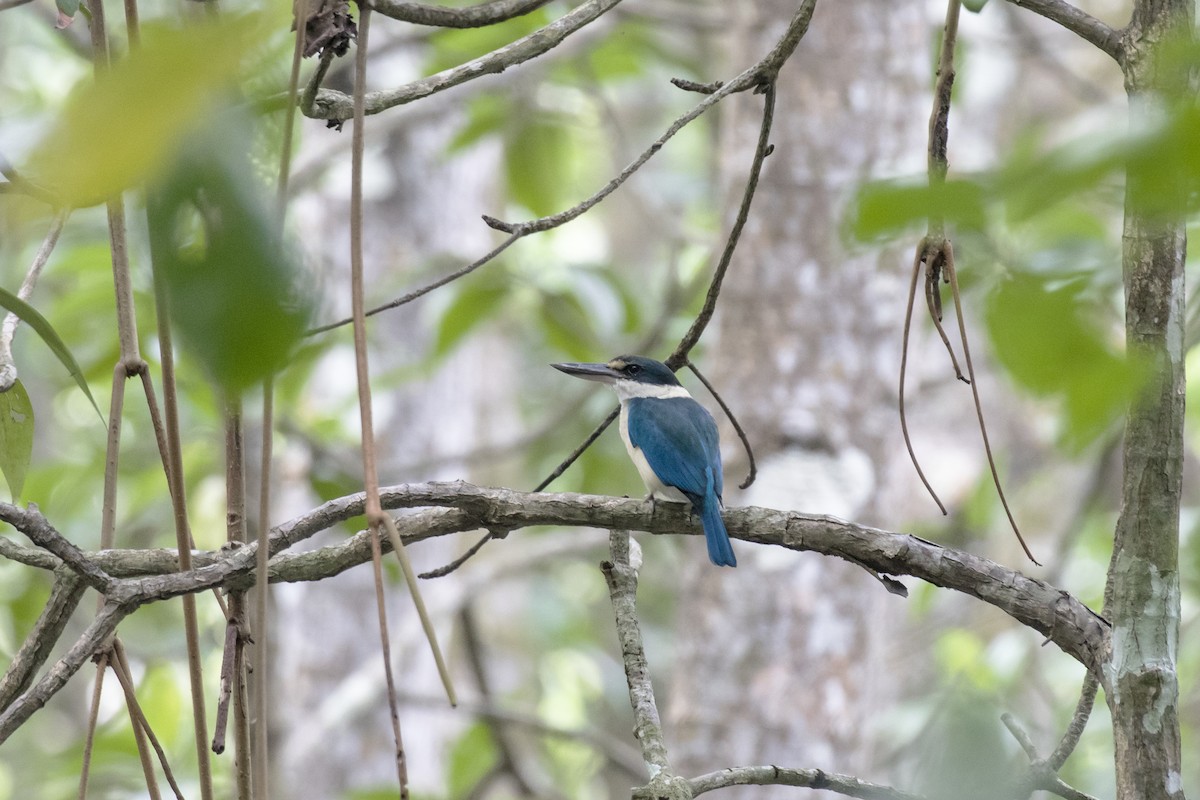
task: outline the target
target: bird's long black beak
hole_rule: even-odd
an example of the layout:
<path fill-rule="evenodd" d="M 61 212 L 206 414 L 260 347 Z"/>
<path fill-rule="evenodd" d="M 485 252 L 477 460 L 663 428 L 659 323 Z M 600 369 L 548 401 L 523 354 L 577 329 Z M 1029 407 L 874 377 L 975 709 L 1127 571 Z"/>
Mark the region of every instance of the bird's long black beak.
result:
<path fill-rule="evenodd" d="M 569 375 L 589 380 L 610 383 L 622 377 L 622 374 L 603 363 L 555 363 L 551 366 Z"/>

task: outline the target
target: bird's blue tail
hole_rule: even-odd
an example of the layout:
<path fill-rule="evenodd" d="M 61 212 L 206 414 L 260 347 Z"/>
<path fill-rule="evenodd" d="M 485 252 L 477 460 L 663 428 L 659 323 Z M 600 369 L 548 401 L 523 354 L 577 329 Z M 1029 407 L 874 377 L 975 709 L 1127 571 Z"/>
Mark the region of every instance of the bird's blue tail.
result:
<path fill-rule="evenodd" d="M 718 566 L 736 567 L 737 563 L 728 534 L 721 515 L 720 501 L 711 489 L 702 500 L 701 516 L 710 560 Z"/>

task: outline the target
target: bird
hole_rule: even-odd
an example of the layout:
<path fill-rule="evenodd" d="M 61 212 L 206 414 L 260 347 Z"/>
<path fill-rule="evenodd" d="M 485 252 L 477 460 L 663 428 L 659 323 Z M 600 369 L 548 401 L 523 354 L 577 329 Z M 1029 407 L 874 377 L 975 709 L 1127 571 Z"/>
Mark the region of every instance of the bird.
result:
<path fill-rule="evenodd" d="M 620 401 L 619 430 L 629 455 L 649 491 L 648 499 L 689 503 L 702 522 L 710 561 L 719 566 L 736 567 L 737 562 L 722 516 L 723 475 L 717 427 L 710 413 L 689 394 L 666 364 L 644 356 L 622 355 L 603 363 L 555 363 L 551 366 L 569 375 L 612 385 Z"/>

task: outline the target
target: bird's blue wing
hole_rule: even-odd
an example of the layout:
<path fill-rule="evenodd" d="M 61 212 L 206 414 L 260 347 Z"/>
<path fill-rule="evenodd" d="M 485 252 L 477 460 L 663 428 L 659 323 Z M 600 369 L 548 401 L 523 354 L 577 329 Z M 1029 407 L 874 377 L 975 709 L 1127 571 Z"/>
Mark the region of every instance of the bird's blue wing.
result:
<path fill-rule="evenodd" d="M 715 423 L 706 409 L 690 397 L 660 399 L 636 398 L 628 400 L 627 419 L 630 442 L 642 452 L 650 466 L 661 481 L 701 500 L 708 492 L 708 473 L 710 469 L 716 496 L 721 498 L 723 485 L 718 433 Z"/>

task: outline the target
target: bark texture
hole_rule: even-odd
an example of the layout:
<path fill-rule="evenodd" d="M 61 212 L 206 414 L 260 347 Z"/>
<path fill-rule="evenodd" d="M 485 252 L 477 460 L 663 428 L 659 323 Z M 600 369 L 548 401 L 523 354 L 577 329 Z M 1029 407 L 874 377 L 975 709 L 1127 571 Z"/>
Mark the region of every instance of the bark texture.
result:
<path fill-rule="evenodd" d="M 850 253 L 838 228 L 848 192 L 867 175 L 920 171 L 923 166 L 925 121 L 928 98 L 929 23 L 921 6 L 883 2 L 819 3 L 807 35 L 780 75 L 772 154 L 767 161 L 751 215 L 718 305 L 715 338 L 698 359 L 734 408 L 754 444 L 760 467 L 758 482 L 744 495 L 734 489 L 746 469 L 726 425 L 726 504 L 758 503 L 873 522 L 902 517 L 887 496 L 898 439 L 894 400 L 905 283 L 897 254 Z M 682 776 L 748 763 L 837 770 L 872 778 L 871 718 L 895 696 L 899 684 L 878 669 L 904 605 L 853 565 L 827 559 L 790 557 L 737 542 L 739 569 L 714 571 L 699 553 L 685 560 L 678 663 L 668 723 L 674 726 L 673 760 Z M 758 129 L 759 98 L 740 98 L 723 112 L 721 175 L 731 193 L 739 194 Z M 735 21 L 734 67 L 751 62 L 770 47 L 793 3 L 775 0 L 727 6 Z M 730 797 L 790 797 L 795 789 L 776 787 L 729 788 Z"/>
<path fill-rule="evenodd" d="M 1182 799 L 1177 663 L 1180 598 L 1178 570 L 1180 501 L 1182 484 L 1185 368 L 1184 323 L 1186 233 L 1182 214 L 1161 202 L 1165 187 L 1144 185 L 1135 173 L 1127 181 L 1123 261 L 1127 352 L 1146 367 L 1146 383 L 1128 411 L 1124 448 L 1123 508 L 1117 524 L 1111 568 L 1113 643 L 1108 700 L 1113 716 L 1118 799 Z M 1138 3 L 1124 38 L 1124 73 L 1134 116 L 1162 104 L 1162 93 L 1175 77 L 1160 69 L 1156 56 L 1171 37 L 1190 36 L 1194 3 L 1187 0 L 1150 0 Z M 1146 202 L 1155 198 L 1154 210 Z"/>

